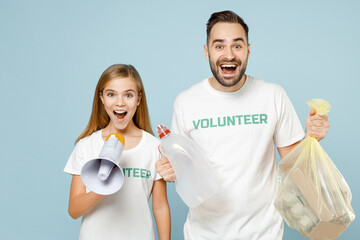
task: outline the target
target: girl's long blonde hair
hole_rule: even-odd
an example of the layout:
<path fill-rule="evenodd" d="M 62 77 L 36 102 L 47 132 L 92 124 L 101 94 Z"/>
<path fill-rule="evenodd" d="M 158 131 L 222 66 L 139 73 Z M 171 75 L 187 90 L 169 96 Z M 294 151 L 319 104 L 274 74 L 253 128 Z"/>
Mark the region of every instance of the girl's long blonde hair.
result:
<path fill-rule="evenodd" d="M 104 128 L 109 124 L 110 119 L 108 115 L 105 110 L 104 106 L 100 98 L 100 95 L 109 81 L 118 78 L 123 78 L 130 77 L 136 82 L 139 96 L 141 96 L 141 100 L 139 105 L 133 117 L 133 122 L 137 127 L 146 131 L 153 135 L 151 127 L 145 92 L 141 78 L 139 74 L 135 68 L 131 65 L 119 64 L 114 64 L 105 70 L 101 76 L 96 87 L 93 101 L 92 112 L 88 123 L 85 129 L 77 139 L 75 143 L 76 143 L 83 138 L 90 135 L 94 132 Z"/>

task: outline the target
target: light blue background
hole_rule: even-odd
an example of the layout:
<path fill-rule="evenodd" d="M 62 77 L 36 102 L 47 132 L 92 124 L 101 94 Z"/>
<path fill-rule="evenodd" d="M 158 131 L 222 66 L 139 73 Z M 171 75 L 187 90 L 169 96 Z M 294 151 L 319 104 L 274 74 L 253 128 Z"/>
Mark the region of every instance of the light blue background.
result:
<path fill-rule="evenodd" d="M 94 89 L 100 75 L 109 66 L 115 63 L 131 63 L 138 69 L 144 82 L 153 126 L 160 122 L 170 126 L 173 100 L 179 92 L 210 75 L 208 63 L 204 57 L 205 27 L 206 22 L 212 12 L 231 9 L 244 18 L 250 28 L 251 53 L 247 73 L 262 79 L 280 84 L 287 92 L 302 122 L 305 122 L 308 109 L 305 102 L 314 97 L 321 97 L 330 101 L 332 105 L 330 116 L 331 127 L 327 137 L 321 143 L 347 181 L 353 193 L 352 207 L 358 215 L 360 210 L 359 171 L 359 106 L 360 6 L 359 1 L 316 1 L 312 0 L 292 1 L 170 1 L 38 1 L 0 0 L 0 106 L 1 111 L 0 126 L 0 187 L 0 239 L 77 239 L 81 220 L 74 221 L 67 213 L 68 197 L 71 177 L 63 172 L 63 168 L 74 146 L 74 141 L 85 127 L 89 119 Z M 168 194 L 172 216 L 172 239 L 183 239 L 182 228 L 188 210 L 174 191 L 174 184 L 168 184 Z M 360 225 L 358 217 L 338 239 L 360 239 Z M 286 227 L 284 239 L 302 239 L 299 233 Z"/>

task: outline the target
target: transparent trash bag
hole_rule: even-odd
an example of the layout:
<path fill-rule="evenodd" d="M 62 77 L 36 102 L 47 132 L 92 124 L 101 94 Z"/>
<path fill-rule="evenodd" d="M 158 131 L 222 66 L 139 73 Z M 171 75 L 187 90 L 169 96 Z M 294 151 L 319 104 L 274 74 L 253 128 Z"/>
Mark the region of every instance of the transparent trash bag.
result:
<path fill-rule="evenodd" d="M 288 226 L 297 230 L 302 236 L 320 240 L 327 239 L 336 239 L 347 227 L 354 220 L 355 215 L 351 205 L 352 196 L 349 188 L 345 180 L 324 150 L 316 139 L 308 136 L 285 157 L 279 163 L 279 171 L 282 181 L 278 187 L 274 202 L 276 208 L 288 225 Z M 320 115 L 327 114 L 330 108 L 330 104 L 326 100 L 318 99 L 314 99 L 306 103 Z"/>

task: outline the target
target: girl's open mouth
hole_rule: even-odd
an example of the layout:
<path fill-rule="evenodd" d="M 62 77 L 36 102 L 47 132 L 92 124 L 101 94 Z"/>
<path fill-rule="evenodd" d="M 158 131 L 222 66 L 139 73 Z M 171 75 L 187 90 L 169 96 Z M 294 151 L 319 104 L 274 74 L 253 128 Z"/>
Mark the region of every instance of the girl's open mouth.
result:
<path fill-rule="evenodd" d="M 126 116 L 127 112 L 125 111 L 114 111 L 114 115 L 115 115 L 117 119 L 121 120 L 122 119 Z"/>

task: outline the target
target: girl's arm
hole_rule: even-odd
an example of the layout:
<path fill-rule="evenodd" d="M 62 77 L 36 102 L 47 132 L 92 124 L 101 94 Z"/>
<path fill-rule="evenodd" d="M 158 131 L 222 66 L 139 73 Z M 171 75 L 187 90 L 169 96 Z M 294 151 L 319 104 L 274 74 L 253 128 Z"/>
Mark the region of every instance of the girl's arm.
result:
<path fill-rule="evenodd" d="M 162 179 L 158 179 L 160 180 L 155 181 L 153 186 L 152 195 L 152 207 L 154 216 L 156 223 L 159 239 L 160 240 L 169 240 L 170 238 L 171 226 L 170 211 L 167 198 L 166 187 L 166 182 Z"/>
<path fill-rule="evenodd" d="M 80 175 L 73 175 L 70 192 L 68 212 L 72 218 L 76 219 L 82 216 L 95 206 L 104 196 L 92 192 L 86 193 L 86 188 L 81 179 Z"/>

